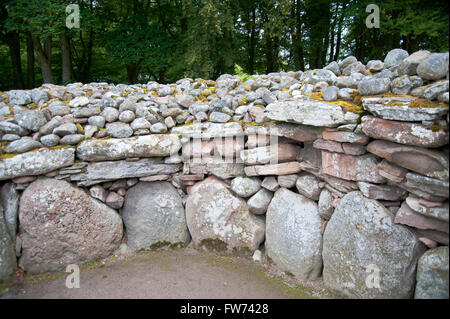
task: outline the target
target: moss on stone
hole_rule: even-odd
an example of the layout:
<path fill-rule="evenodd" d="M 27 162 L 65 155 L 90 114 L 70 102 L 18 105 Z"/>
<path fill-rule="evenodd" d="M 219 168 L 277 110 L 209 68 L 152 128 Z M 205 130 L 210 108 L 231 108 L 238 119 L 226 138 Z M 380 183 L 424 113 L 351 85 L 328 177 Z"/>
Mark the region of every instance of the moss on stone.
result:
<path fill-rule="evenodd" d="M 227 250 L 227 244 L 223 241 L 219 239 L 206 238 L 208 239 L 202 239 L 199 245 L 199 246 L 207 248 L 209 250 L 211 250 L 219 252 L 226 252 Z"/>

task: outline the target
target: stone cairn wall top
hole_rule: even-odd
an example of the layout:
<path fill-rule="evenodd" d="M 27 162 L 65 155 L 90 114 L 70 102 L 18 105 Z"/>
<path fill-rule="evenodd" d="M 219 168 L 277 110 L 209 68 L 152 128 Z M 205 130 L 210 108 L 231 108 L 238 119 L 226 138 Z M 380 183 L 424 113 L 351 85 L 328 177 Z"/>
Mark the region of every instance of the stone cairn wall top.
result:
<path fill-rule="evenodd" d="M 35 89 L 0 92 L 0 220 L 0 247 L 10 247 L 0 250 L 0 275 L 5 278 L 17 265 L 11 257 L 11 249 L 15 250 L 19 265 L 30 271 L 54 270 L 62 267 L 65 260 L 84 262 L 111 252 L 120 245 L 122 224 L 134 231 L 127 234 L 133 249 L 147 249 L 167 244 L 187 244 L 191 238 L 194 245 L 254 253 L 264 242 L 266 254 L 277 266 L 298 276 L 312 280 L 321 277 L 330 288 L 343 295 L 355 297 L 413 297 L 416 284 L 421 288 L 416 297 L 448 296 L 448 277 L 421 273 L 416 277 L 417 262 L 425 250 L 448 245 L 449 149 L 449 54 L 421 51 L 411 54 L 399 48 L 388 53 L 384 61 L 376 60 L 363 64 L 351 56 L 320 69 L 257 75 L 243 83 L 237 76 L 225 74 L 216 80 L 182 79 L 173 84 L 150 83 L 134 85 L 99 83 L 75 83 L 64 86 L 45 84 Z M 57 194 L 64 194 L 78 210 L 61 225 L 46 229 L 52 214 L 62 214 L 44 200 L 58 202 Z M 102 247 L 93 246 L 85 230 L 106 232 Z M 92 225 L 77 225 L 90 221 L 82 215 L 93 207 L 98 215 Z M 434 292 L 424 280 L 447 287 L 447 291 Z M 34 219 L 33 201 L 38 199 L 43 213 Z M 421 258 L 421 270 L 432 266 L 433 258 Z M 50 192 L 56 179 L 61 192 Z M 91 248 L 79 251 L 72 243 Z M 154 223 L 154 228 L 139 227 L 144 223 Z M 151 213 L 141 213 L 148 209 L 146 202 L 152 203 Z M 59 243 L 47 248 L 44 243 Z M 375 277 L 366 278 L 372 270 Z M 82 200 L 86 194 L 92 201 Z M 146 197 L 140 202 L 139 193 Z"/>

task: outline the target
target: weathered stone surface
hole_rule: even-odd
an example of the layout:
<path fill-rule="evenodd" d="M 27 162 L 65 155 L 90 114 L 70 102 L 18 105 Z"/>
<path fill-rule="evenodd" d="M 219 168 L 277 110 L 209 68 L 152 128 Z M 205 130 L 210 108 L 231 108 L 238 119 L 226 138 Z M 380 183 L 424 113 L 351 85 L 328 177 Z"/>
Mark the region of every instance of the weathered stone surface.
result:
<path fill-rule="evenodd" d="M 91 187 L 89 191 L 90 191 L 90 195 L 94 198 L 99 200 L 103 202 L 105 202 L 107 193 L 105 189 L 101 186 L 100 185 L 96 185 L 92 187 Z"/>
<path fill-rule="evenodd" d="M 390 185 L 380 185 L 372 184 L 364 182 L 358 182 L 357 184 L 361 192 L 367 197 L 373 199 L 393 201 L 402 200 L 406 197 L 407 193 L 406 191 L 398 187 Z"/>
<path fill-rule="evenodd" d="M 240 157 L 246 165 L 269 164 L 275 164 L 281 162 L 292 161 L 296 159 L 300 151 L 300 147 L 292 144 L 276 144 L 274 145 L 259 147 L 247 150 L 240 151 Z"/>
<path fill-rule="evenodd" d="M 35 132 L 39 130 L 43 125 L 47 123 L 47 120 L 44 115 L 42 111 L 38 110 L 26 110 L 15 114 L 14 119 L 17 123 L 20 126 L 24 128 L 33 132 Z"/>
<path fill-rule="evenodd" d="M 319 200 L 319 197 L 321 190 L 319 186 L 319 182 L 317 178 L 313 175 L 309 173 L 305 172 L 303 172 L 299 174 L 297 179 L 295 185 L 299 193 L 308 198 L 315 201 Z"/>
<path fill-rule="evenodd" d="M 369 139 L 368 137 L 364 135 L 351 132 L 339 131 L 324 131 L 322 134 L 322 138 L 326 140 L 331 140 L 339 142 L 343 142 L 359 144 L 364 145 L 368 143 Z"/>
<path fill-rule="evenodd" d="M 413 146 L 408 146 L 386 141 L 377 140 L 370 143 L 367 147 L 367 151 L 394 163 L 402 167 L 432 178 L 437 178 L 443 180 L 448 181 L 449 177 L 449 166 L 448 155 L 442 152 L 422 148 Z"/>
<path fill-rule="evenodd" d="M 400 64 L 397 69 L 397 74 L 401 76 L 402 75 L 413 75 L 417 73 L 417 69 L 418 65 L 430 55 L 430 52 L 426 50 L 421 50 L 412 54 L 403 60 Z"/>
<path fill-rule="evenodd" d="M 252 252 L 256 250 L 264 239 L 265 233 L 265 224 L 263 220 L 254 215 L 249 212 L 248 207 L 245 201 L 235 196 L 229 191 L 224 183 L 213 177 L 209 177 L 203 181 L 194 185 L 186 203 L 186 218 L 188 226 L 193 242 L 197 245 L 205 245 L 218 240 L 226 244 L 228 250 L 238 249 L 236 250 L 248 249 Z"/>
<path fill-rule="evenodd" d="M 323 130 L 323 128 L 311 126 L 302 125 L 287 123 L 275 123 L 273 124 L 256 126 L 250 125 L 245 126 L 245 134 L 250 137 L 252 135 L 262 135 L 283 137 L 288 138 L 294 140 L 298 142 L 311 142 L 315 140 L 320 137 Z"/>
<path fill-rule="evenodd" d="M 425 190 L 437 196 L 440 196 L 448 198 L 449 196 L 449 183 L 444 181 L 423 176 L 415 173 L 410 172 L 405 175 L 406 179 L 405 186 L 412 188 L 417 188 Z"/>
<path fill-rule="evenodd" d="M 237 177 L 232 180 L 231 185 L 231 190 L 239 196 L 245 198 L 250 197 L 256 193 L 261 187 L 261 183 L 260 179 L 256 177 L 252 178 L 244 177 Z"/>
<path fill-rule="evenodd" d="M 10 90 L 7 94 L 8 99 L 11 105 L 25 105 L 31 103 L 32 99 L 31 98 L 31 93 L 27 91 L 23 90 Z"/>
<path fill-rule="evenodd" d="M 187 244 L 190 237 L 187 227 L 185 213 L 181 198 L 176 189 L 169 182 L 151 182 L 153 183 L 140 182 L 128 190 L 125 198 L 125 202 L 122 212 L 123 219 L 127 232 L 127 243 L 130 248 L 135 249 L 148 249 L 155 245 L 162 244 Z"/>
<path fill-rule="evenodd" d="M 445 81 L 441 81 L 433 83 L 425 88 L 422 96 L 427 99 L 433 100 L 438 98 L 441 94 L 449 91 L 449 81 L 447 80 Z"/>
<path fill-rule="evenodd" d="M 249 166 L 244 168 L 245 175 L 249 176 L 268 175 L 286 175 L 298 173 L 302 170 L 301 166 L 299 162 L 289 162 L 285 163 L 268 165 L 261 165 Z"/>
<path fill-rule="evenodd" d="M 16 183 L 5 183 L 0 189 L 0 207 L 3 207 L 5 221 L 8 232 L 12 241 L 15 241 L 18 225 L 18 215 L 19 201 L 20 195 L 16 188 Z M 1 219 L 1 213 L 0 216 Z"/>
<path fill-rule="evenodd" d="M 28 130 L 16 124 L 11 122 L 1 121 L 0 124 L 0 132 L 6 134 L 16 134 L 20 136 L 23 136 L 28 134 Z"/>
<path fill-rule="evenodd" d="M 38 148 L 42 146 L 43 145 L 39 142 L 34 140 L 30 137 L 23 137 L 19 139 L 12 142 L 7 145 L 5 149 L 7 153 L 22 153 L 30 151 L 36 148 Z"/>
<path fill-rule="evenodd" d="M 431 148 L 440 147 L 449 143 L 448 133 L 444 130 L 434 131 L 428 126 L 417 123 L 402 122 L 382 119 L 370 116 L 363 116 L 361 126 L 364 133 L 369 136 L 376 139 L 381 139 L 402 144 Z"/>
<path fill-rule="evenodd" d="M 274 192 L 279 189 L 279 185 L 276 178 L 273 176 L 267 176 L 269 177 L 265 177 L 261 185 L 264 188 L 270 191 Z"/>
<path fill-rule="evenodd" d="M 449 221 L 449 204 L 448 202 L 438 205 L 440 206 L 429 207 L 418 198 L 410 195 L 406 198 L 406 202 L 411 209 L 416 212 L 425 216 L 432 217 L 444 221 L 448 223 Z"/>
<path fill-rule="evenodd" d="M 428 80 L 438 80 L 445 77 L 449 70 L 449 52 L 445 53 L 432 53 L 418 65 L 417 70 L 417 74 L 422 78 Z"/>
<path fill-rule="evenodd" d="M 85 161 L 94 161 L 117 160 L 124 159 L 130 157 L 162 157 L 177 153 L 181 147 L 181 144 L 177 136 L 173 134 L 168 134 L 166 135 L 151 135 L 119 139 L 95 140 L 88 140 L 79 144 L 77 148 L 77 157 Z"/>
<path fill-rule="evenodd" d="M 423 229 L 427 229 L 436 230 L 441 232 L 448 233 L 449 231 L 449 226 L 448 222 L 445 222 L 435 218 L 425 216 L 412 210 L 405 201 L 397 212 L 395 216 L 394 223 L 401 224 L 416 228 Z"/>
<path fill-rule="evenodd" d="M 90 163 L 87 167 L 86 172 L 70 176 L 72 181 L 93 181 L 114 180 L 126 178 L 135 178 L 153 175 L 170 174 L 178 172 L 181 168 L 181 164 L 163 164 L 161 160 L 157 159 L 144 159 L 146 158 L 131 162 L 123 160 L 117 161 L 106 161 Z"/>
<path fill-rule="evenodd" d="M 273 197 L 273 193 L 264 188 L 261 188 L 258 192 L 248 199 L 247 204 L 251 213 L 258 215 L 265 214 L 270 203 Z"/>
<path fill-rule="evenodd" d="M 86 138 L 85 137 L 83 134 L 70 134 L 72 135 L 67 135 L 61 138 L 59 142 L 62 145 L 74 145 L 79 143 Z"/>
<path fill-rule="evenodd" d="M 400 183 L 401 182 L 405 179 L 405 177 L 408 172 L 409 171 L 392 163 L 384 159 L 378 164 L 378 166 L 379 174 L 389 180 L 392 181 Z"/>
<path fill-rule="evenodd" d="M 378 162 L 375 156 L 369 154 L 361 156 L 353 156 L 344 154 L 322 151 L 322 167 L 323 173 L 350 181 L 363 181 L 375 183 L 382 183 L 386 180 L 380 175 L 379 175 L 377 166 Z"/>
<path fill-rule="evenodd" d="M 190 173 L 195 174 L 208 174 L 213 175 L 221 179 L 228 179 L 233 177 L 240 176 L 244 175 L 244 165 L 241 163 L 229 163 L 218 161 L 212 162 L 196 163 L 188 162 Z"/>
<path fill-rule="evenodd" d="M 394 217 L 391 212 L 375 200 L 368 199 L 359 192 L 351 192 L 341 199 L 326 227 L 323 240 L 323 261 L 324 265 L 323 274 L 324 283 L 331 289 L 341 294 L 351 298 L 411 298 L 414 290 L 416 263 L 425 248 L 412 232 L 402 226 L 393 223 Z M 372 286 L 375 282 L 368 277 L 371 273 L 375 277 L 375 270 L 379 275 L 379 288 Z"/>
<path fill-rule="evenodd" d="M 417 271 L 417 280 L 414 298 L 417 299 L 449 299 L 449 249 L 447 245 L 446 247 L 440 247 L 429 250 L 422 255 L 418 262 Z"/>
<path fill-rule="evenodd" d="M 350 112 L 345 113 L 340 106 L 322 101 L 313 100 L 306 97 L 301 97 L 303 98 L 291 101 L 283 101 L 270 104 L 266 107 L 267 117 L 272 120 L 287 122 L 291 122 L 301 124 L 314 126 L 331 127 L 351 123 L 356 123 L 359 116 Z"/>
<path fill-rule="evenodd" d="M 82 190 L 66 182 L 53 179 L 43 178 L 35 181 L 25 190 L 21 197 L 19 217 L 20 223 L 20 237 L 22 241 L 22 254 L 19 263 L 26 271 L 32 273 L 61 270 L 70 264 L 79 264 L 108 256 L 114 252 L 120 244 L 123 233 L 122 221 L 117 212 L 91 197 Z"/>
<path fill-rule="evenodd" d="M 75 150 L 71 148 L 62 148 L 64 149 L 47 150 L 47 149 L 19 154 L 13 157 L 4 159 L 0 161 L 0 180 L 4 180 L 22 176 L 29 176 L 42 175 L 60 168 L 72 165 L 75 157 Z"/>
<path fill-rule="evenodd" d="M 318 205 L 318 209 L 319 215 L 322 219 L 326 220 L 330 219 L 334 211 L 333 203 L 334 199 L 330 191 L 324 188 L 321 192 L 319 198 Z"/>
<path fill-rule="evenodd" d="M 391 81 L 387 78 L 369 78 L 371 79 L 362 80 L 358 85 L 358 91 L 360 95 L 374 95 L 384 93 L 389 91 Z"/>
<path fill-rule="evenodd" d="M 378 117 L 389 120 L 408 121 L 412 122 L 419 121 L 431 121 L 442 118 L 448 113 L 449 109 L 448 107 L 443 107 L 439 106 L 433 107 L 411 107 L 411 102 L 418 99 L 416 97 L 404 96 L 391 97 L 387 96 L 385 97 L 366 97 L 362 98 L 362 102 L 363 108 Z"/>
<path fill-rule="evenodd" d="M 123 206 L 124 202 L 124 198 L 117 193 L 118 192 L 109 192 L 106 198 L 105 203 L 109 206 L 115 209 L 119 209 Z"/>
<path fill-rule="evenodd" d="M 16 256 L 13 244 L 13 242 L 10 237 L 7 225 L 4 218 L 3 208 L 0 202 L 0 280 L 5 280 L 9 278 L 15 271 L 17 266 L 16 260 Z"/>
<path fill-rule="evenodd" d="M 279 186 L 285 188 L 290 188 L 294 187 L 298 178 L 298 176 L 297 174 L 293 174 L 291 175 L 281 175 L 277 177 L 277 181 Z"/>
<path fill-rule="evenodd" d="M 388 52 L 388 53 L 385 58 L 384 63 L 385 68 L 390 68 L 398 66 L 401 62 L 409 56 L 408 52 L 402 49 L 397 48 Z"/>
<path fill-rule="evenodd" d="M 107 123 L 106 125 L 106 129 L 107 135 L 112 137 L 115 138 L 127 138 L 133 135 L 133 129 L 128 124 L 120 122 L 115 122 L 111 123 Z"/>
<path fill-rule="evenodd" d="M 198 123 L 190 125 L 185 126 L 181 126 L 172 128 L 171 133 L 176 134 L 183 135 L 184 137 L 205 138 L 223 137 L 232 136 L 243 136 L 243 131 L 241 125 L 238 123 L 217 123 L 206 122 L 202 123 Z"/>
<path fill-rule="evenodd" d="M 322 222 L 319 216 L 317 204 L 303 196 L 295 193 L 284 188 L 280 188 L 274 195 L 266 214 L 266 240 L 265 242 L 267 255 L 280 267 L 302 278 L 315 280 L 320 274 L 322 265 L 321 251 L 322 241 L 321 231 Z"/>

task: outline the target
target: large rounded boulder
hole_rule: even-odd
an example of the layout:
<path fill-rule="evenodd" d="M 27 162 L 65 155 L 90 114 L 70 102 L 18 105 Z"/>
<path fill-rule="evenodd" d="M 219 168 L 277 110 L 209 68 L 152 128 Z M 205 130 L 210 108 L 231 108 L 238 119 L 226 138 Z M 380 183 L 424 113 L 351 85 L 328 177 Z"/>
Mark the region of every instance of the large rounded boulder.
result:
<path fill-rule="evenodd" d="M 394 223 L 394 217 L 392 213 L 376 200 L 365 198 L 361 192 L 351 192 L 344 196 L 340 201 L 328 223 L 323 237 L 323 280 L 328 287 L 342 295 L 352 298 L 384 298 L 388 299 L 409 298 L 413 296 L 417 262 L 425 248 L 412 232 L 405 227 Z"/>
<path fill-rule="evenodd" d="M 313 201 L 300 194 L 295 193 L 285 188 L 280 188 L 274 195 L 266 214 L 266 247 L 267 255 L 281 268 L 294 274 L 295 275 L 304 279 L 316 279 L 321 273 L 322 262 L 321 251 L 322 239 L 321 230 L 322 222 L 319 216 L 318 208 L 317 204 Z"/>
<path fill-rule="evenodd" d="M 63 270 L 68 264 L 78 264 L 109 256 L 117 249 L 120 244 L 123 234 L 122 220 L 116 211 L 90 196 L 84 191 L 64 181 L 46 178 L 35 180 L 23 193 L 20 201 L 19 220 L 19 227 L 23 250 L 19 263 L 28 272 L 41 272 Z"/>
<path fill-rule="evenodd" d="M 195 245 L 200 246 L 214 244 L 214 248 L 220 247 L 232 251 L 244 252 L 249 249 L 252 252 L 257 249 L 264 239 L 265 233 L 265 225 L 264 220 L 250 213 L 249 208 L 245 200 L 234 195 L 227 187 L 225 183 L 213 177 L 209 177 L 203 181 L 196 184 L 192 187 L 191 191 L 186 203 L 186 215 L 188 227 Z"/>
<path fill-rule="evenodd" d="M 127 243 L 129 247 L 136 250 L 141 249 L 148 249 L 162 245 L 173 244 L 187 244 L 190 238 L 186 223 L 185 212 L 180 195 L 174 187 L 168 182 L 140 182 L 128 190 L 126 195 L 122 213 L 127 235 Z"/>

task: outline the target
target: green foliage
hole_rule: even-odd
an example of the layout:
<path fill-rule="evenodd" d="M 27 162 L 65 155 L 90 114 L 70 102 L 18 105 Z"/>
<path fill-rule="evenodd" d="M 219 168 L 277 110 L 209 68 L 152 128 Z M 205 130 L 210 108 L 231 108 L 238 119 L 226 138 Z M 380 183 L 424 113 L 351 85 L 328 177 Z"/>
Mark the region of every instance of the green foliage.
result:
<path fill-rule="evenodd" d="M 250 79 L 256 80 L 256 78 L 247 74 L 248 73 L 244 73 L 243 68 L 236 64 L 234 66 L 234 74 L 237 75 L 242 82 L 245 82 Z"/>
<path fill-rule="evenodd" d="M 372 0 L 186 0 L 5 0 L 0 3 L 0 90 L 6 90 L 14 87 L 13 77 L 21 66 L 24 83 L 28 66 L 27 35 L 31 33 L 41 39 L 52 39 L 51 68 L 55 84 L 62 83 L 62 54 L 59 35 L 63 33 L 69 38 L 72 67 L 75 81 L 88 82 L 146 82 L 152 79 L 162 83 L 173 82 L 184 77 L 213 79 L 224 73 L 235 73 L 244 82 L 251 78 L 246 72 L 253 74 L 292 70 L 320 68 L 332 61 L 353 55 L 363 62 L 373 59 L 381 59 L 393 48 L 402 47 L 410 53 L 422 49 L 438 52 L 448 51 L 449 33 L 448 3 L 444 0 L 429 1 L 423 0 L 387 0 L 380 3 L 380 29 L 369 29 L 364 25 L 367 14 L 365 8 Z M 65 25 L 66 15 L 65 8 L 70 2 L 80 6 L 81 30 L 67 29 Z M 35 74 L 36 86 L 43 82 L 37 57 L 31 69 Z M 19 58 L 13 59 L 14 45 L 19 44 Z"/>

